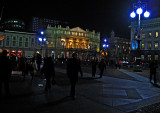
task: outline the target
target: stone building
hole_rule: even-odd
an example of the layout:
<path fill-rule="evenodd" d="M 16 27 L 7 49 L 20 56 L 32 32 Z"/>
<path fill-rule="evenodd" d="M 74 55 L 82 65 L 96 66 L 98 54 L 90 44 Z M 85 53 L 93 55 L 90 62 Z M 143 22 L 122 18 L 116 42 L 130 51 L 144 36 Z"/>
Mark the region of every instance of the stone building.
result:
<path fill-rule="evenodd" d="M 111 36 L 108 41 L 109 45 L 110 59 L 111 60 L 119 60 L 128 62 L 129 61 L 130 51 L 131 48 L 130 47 L 131 43 L 129 38 L 125 38 L 116 36 L 114 31 L 112 31 L 111 34 Z"/>
<path fill-rule="evenodd" d="M 132 42 L 137 40 L 138 36 L 137 38 L 137 33 L 140 32 L 140 52 L 138 53 L 140 56 L 142 62 L 150 62 L 152 60 L 157 60 L 159 63 L 160 59 L 160 18 L 155 18 L 153 19 L 142 20 L 141 23 L 141 30 L 139 31 L 137 31 L 138 23 L 136 22 L 132 22 L 130 26 L 129 26 L 131 29 L 131 40 Z M 133 50 L 132 48 L 131 56 L 131 60 L 134 61 L 135 61 L 136 57 L 136 50 Z"/>
<path fill-rule="evenodd" d="M 2 52 L 2 50 L 6 49 L 8 52 L 8 56 L 12 55 L 20 57 L 23 55 L 27 57 L 33 57 L 33 55 L 37 52 L 35 51 L 40 51 L 40 45 L 37 41 L 37 35 L 35 33 L 21 32 L 17 31 L 13 31 L 5 30 L 6 31 L 1 31 L 0 34 L 1 39 L 0 40 L 0 52 Z"/>
<path fill-rule="evenodd" d="M 95 33 L 95 31 L 92 32 L 88 30 L 84 30 L 79 27 L 73 28 L 72 29 L 68 27 L 64 28 L 59 25 L 57 28 L 56 26 L 54 27 L 48 26 L 46 31 L 45 32 L 46 37 L 48 42 L 47 46 L 48 48 L 46 49 L 48 54 L 49 55 L 53 56 L 55 58 L 70 58 L 73 52 L 77 52 L 80 59 L 83 60 L 89 60 L 95 57 L 97 57 L 99 56 L 100 46 L 100 33 Z"/>

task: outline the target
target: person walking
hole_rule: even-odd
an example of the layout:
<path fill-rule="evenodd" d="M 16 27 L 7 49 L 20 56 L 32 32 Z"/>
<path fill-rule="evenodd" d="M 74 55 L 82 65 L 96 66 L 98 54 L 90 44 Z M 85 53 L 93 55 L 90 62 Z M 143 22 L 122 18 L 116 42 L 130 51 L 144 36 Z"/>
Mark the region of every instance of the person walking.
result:
<path fill-rule="evenodd" d="M 73 53 L 72 56 L 74 58 L 68 59 L 67 64 L 67 75 L 69 78 L 71 86 L 70 93 L 70 95 L 74 101 L 75 98 L 75 88 L 76 84 L 78 81 L 78 72 L 82 71 L 81 70 L 80 62 L 77 58 L 77 54 L 75 53 Z"/>
<path fill-rule="evenodd" d="M 118 66 L 120 70 L 121 68 L 121 61 L 118 61 Z"/>
<path fill-rule="evenodd" d="M 106 64 L 104 59 L 101 59 L 100 63 L 99 64 L 100 73 L 100 77 L 101 79 L 104 71 L 105 68 L 106 70 Z"/>
<path fill-rule="evenodd" d="M 23 57 L 20 58 L 19 69 L 21 71 L 22 71 L 23 80 L 25 80 L 26 76 L 28 72 L 28 71 L 27 67 L 28 69 L 27 65 L 27 61 L 26 57 L 21 56 Z"/>
<path fill-rule="evenodd" d="M 9 81 L 9 79 L 11 75 L 12 69 L 12 65 L 10 60 L 7 56 L 7 51 L 5 50 L 4 49 L 0 57 L 0 73 L 1 71 L 0 78 L 0 98 L 1 96 L 2 89 L 2 85 L 4 82 L 5 94 L 6 98 L 10 97 Z"/>
<path fill-rule="evenodd" d="M 39 71 L 40 71 L 40 67 L 42 62 L 42 56 L 39 54 L 37 54 L 36 61 L 37 66 L 38 70 Z"/>
<path fill-rule="evenodd" d="M 94 59 L 92 62 L 92 76 L 94 79 L 96 72 L 97 60 Z"/>
<path fill-rule="evenodd" d="M 156 78 L 156 68 L 158 68 L 158 65 L 155 60 L 151 62 L 149 66 L 150 70 L 150 82 L 151 84 L 152 76 L 153 74 L 154 76 L 154 84 L 156 84 L 157 83 Z"/>
<path fill-rule="evenodd" d="M 41 74 L 45 74 L 44 75 L 46 79 L 46 83 L 45 90 L 46 92 L 51 91 L 51 84 L 54 80 L 55 74 L 55 69 L 54 62 L 53 62 L 51 57 L 46 57 L 48 58 L 44 58 L 44 64 L 41 70 Z"/>

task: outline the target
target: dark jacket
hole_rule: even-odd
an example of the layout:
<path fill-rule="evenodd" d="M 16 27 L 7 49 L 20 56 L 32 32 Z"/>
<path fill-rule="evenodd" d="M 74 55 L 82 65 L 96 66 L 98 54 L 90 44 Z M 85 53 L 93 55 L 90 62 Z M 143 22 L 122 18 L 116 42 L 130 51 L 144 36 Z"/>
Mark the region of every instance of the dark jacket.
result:
<path fill-rule="evenodd" d="M 99 69 L 102 70 L 106 69 L 106 66 L 105 61 L 101 60 L 103 61 L 100 61 L 99 65 Z"/>
<path fill-rule="evenodd" d="M 41 73 L 44 73 L 45 77 L 54 77 L 55 75 L 55 71 L 54 62 L 49 58 L 44 60 L 44 64 L 42 68 Z"/>
<path fill-rule="evenodd" d="M 4 55 L 0 56 L 0 71 L 2 76 L 0 77 L 9 77 L 11 75 L 12 67 L 11 60 L 6 56 L 2 56 Z"/>
<path fill-rule="evenodd" d="M 152 74 L 156 74 L 156 68 L 158 68 L 158 64 L 155 62 L 151 62 L 149 66 L 150 68 L 150 73 Z"/>
<path fill-rule="evenodd" d="M 78 72 L 82 71 L 81 70 L 80 61 L 78 59 L 72 58 L 70 59 L 68 59 L 67 64 L 67 73 L 68 77 L 77 81 L 78 81 Z"/>

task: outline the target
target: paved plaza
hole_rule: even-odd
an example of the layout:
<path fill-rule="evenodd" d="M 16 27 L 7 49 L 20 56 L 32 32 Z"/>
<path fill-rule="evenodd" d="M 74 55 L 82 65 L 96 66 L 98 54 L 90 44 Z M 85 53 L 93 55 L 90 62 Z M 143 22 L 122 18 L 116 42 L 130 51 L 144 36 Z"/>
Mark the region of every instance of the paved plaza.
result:
<path fill-rule="evenodd" d="M 68 96 L 70 91 L 69 81 L 66 74 L 66 70 L 61 68 L 56 67 L 56 85 L 52 86 L 52 90 L 48 93 L 44 92 L 45 82 L 45 78 L 37 74 L 32 81 L 29 75 L 24 82 L 20 72 L 13 72 L 11 79 L 11 88 L 12 98 L 8 99 L 3 98 L 1 102 L 0 108 L 2 112 L 0 113 L 122 113 L 131 112 L 144 107 L 160 102 L 160 88 L 154 86 L 150 84 L 149 79 L 138 74 L 122 69 L 118 70 L 114 69 L 110 69 L 105 70 L 104 76 L 100 79 L 97 71 L 96 78 L 92 78 L 89 72 L 85 71 L 83 78 L 79 78 L 79 81 L 76 88 L 76 99 L 74 100 Z"/>

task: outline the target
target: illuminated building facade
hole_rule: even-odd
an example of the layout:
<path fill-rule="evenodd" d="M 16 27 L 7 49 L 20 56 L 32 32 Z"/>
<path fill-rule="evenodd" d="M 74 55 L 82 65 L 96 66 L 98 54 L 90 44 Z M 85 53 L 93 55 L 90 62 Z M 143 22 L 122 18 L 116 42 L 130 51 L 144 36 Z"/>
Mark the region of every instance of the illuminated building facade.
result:
<path fill-rule="evenodd" d="M 131 43 L 129 38 L 124 38 L 115 36 L 115 34 L 113 30 L 111 33 L 111 39 L 110 37 L 108 41 L 109 41 L 110 48 L 109 46 L 110 58 L 111 56 L 110 60 L 119 60 L 128 62 L 129 60 L 130 55 L 130 51 L 131 47 L 130 48 Z"/>
<path fill-rule="evenodd" d="M 69 27 L 64 28 L 59 25 L 57 28 L 56 26 L 54 27 L 48 26 L 46 31 L 45 32 L 46 37 L 48 42 L 47 51 L 48 51 L 47 53 L 55 58 L 71 58 L 71 56 L 73 52 L 77 52 L 80 59 L 82 60 L 86 60 L 91 59 L 97 57 L 98 59 L 100 48 L 100 33 L 95 33 L 95 31 L 92 32 L 88 30 L 84 30 L 79 27 L 74 28 L 70 29 Z"/>
<path fill-rule="evenodd" d="M 141 62 L 150 62 L 151 60 L 155 60 L 160 63 L 159 60 L 160 62 L 160 18 L 156 18 L 152 19 L 149 19 L 141 21 L 141 28 L 143 28 L 139 31 L 140 33 L 140 37 L 141 41 L 140 46 L 140 52 L 137 54 L 140 54 L 141 58 Z M 131 40 L 132 42 L 136 40 L 138 38 L 137 35 L 137 22 L 132 22 L 130 26 L 129 26 L 131 29 Z M 136 57 L 136 51 L 135 53 L 134 47 L 132 47 L 131 56 L 131 60 L 134 61 L 135 61 Z"/>
<path fill-rule="evenodd" d="M 16 31 L 12 31 L 6 30 L 2 32 L 0 32 L 0 54 L 4 49 L 8 51 L 8 56 L 15 55 L 13 56 L 21 57 L 23 55 L 27 57 L 29 57 L 27 56 L 33 57 L 33 55 L 34 55 L 36 51 L 40 51 L 40 45 L 37 41 L 37 40 L 36 36 L 37 37 L 35 33 L 22 32 Z"/>

